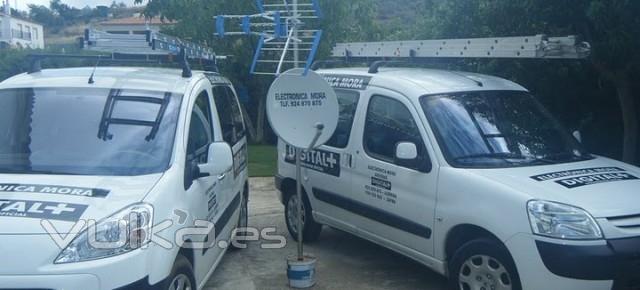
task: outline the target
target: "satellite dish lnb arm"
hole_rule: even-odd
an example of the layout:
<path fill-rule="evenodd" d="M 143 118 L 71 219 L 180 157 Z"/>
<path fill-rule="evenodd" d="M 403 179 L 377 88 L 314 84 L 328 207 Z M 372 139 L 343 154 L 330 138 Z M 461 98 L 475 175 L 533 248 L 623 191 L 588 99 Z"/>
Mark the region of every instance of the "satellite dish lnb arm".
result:
<path fill-rule="evenodd" d="M 324 129 L 324 124 L 320 123 L 315 124 L 316 134 L 313 139 L 309 147 L 308 146 L 308 151 L 313 150 Z"/>

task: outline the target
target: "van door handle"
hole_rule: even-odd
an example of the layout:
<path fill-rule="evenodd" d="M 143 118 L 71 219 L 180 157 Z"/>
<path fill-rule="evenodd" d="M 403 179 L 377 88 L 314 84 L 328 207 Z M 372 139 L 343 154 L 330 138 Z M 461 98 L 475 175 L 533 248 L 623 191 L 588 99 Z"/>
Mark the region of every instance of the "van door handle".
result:
<path fill-rule="evenodd" d="M 353 168 L 354 166 L 354 164 L 353 155 L 349 154 L 344 154 L 345 159 L 344 162 L 344 166 L 348 167 L 349 168 Z"/>
<path fill-rule="evenodd" d="M 224 173 L 223 173 L 218 176 L 218 180 L 224 180 L 227 176 L 227 174 L 231 172 L 232 168 L 227 169 Z"/>

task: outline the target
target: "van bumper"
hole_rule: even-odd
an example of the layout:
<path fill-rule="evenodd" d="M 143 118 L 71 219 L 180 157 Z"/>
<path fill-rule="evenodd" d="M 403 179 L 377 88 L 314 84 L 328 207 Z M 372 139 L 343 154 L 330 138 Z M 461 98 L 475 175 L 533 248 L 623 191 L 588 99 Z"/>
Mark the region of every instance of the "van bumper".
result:
<path fill-rule="evenodd" d="M 635 290 L 640 289 L 640 237 L 635 238 L 617 239 L 609 240 L 603 245 L 578 246 L 574 245 L 566 245 L 540 241 L 536 241 L 536 245 L 543 262 L 548 270 L 554 274 L 562 277 L 585 280 L 614 280 L 613 290 Z"/>
<path fill-rule="evenodd" d="M 0 276 L 0 289 L 20 289 L 63 290 L 70 289 L 97 290 L 106 289 L 101 286 L 99 277 L 91 274 L 70 274 L 68 275 L 31 275 L 9 276 Z M 125 285 L 121 287 L 115 288 L 115 290 L 160 290 L 162 283 L 158 283 L 154 285 L 150 285 L 147 278 L 142 279 Z"/>
<path fill-rule="evenodd" d="M 113 257 L 83 262 L 63 264 L 54 264 L 53 262 L 61 250 L 51 239 L 48 235 L 0 235 L 3 265 L 0 269 L 0 290 L 11 289 L 81 290 L 146 289 L 152 289 L 161 284 L 168 274 L 159 263 L 151 262 L 153 257 L 160 256 L 167 256 L 167 260 L 171 259 L 168 251 L 152 243 L 147 249 L 141 249 Z M 156 280 L 149 279 L 152 273 Z"/>
<path fill-rule="evenodd" d="M 612 289 L 621 290 L 626 288 L 614 288 L 614 279 L 595 280 L 593 279 L 584 279 L 568 276 L 559 275 L 550 270 L 543 259 L 543 255 L 538 249 L 537 242 L 543 240 L 531 234 L 526 234 L 522 233 L 514 236 L 505 242 L 505 244 L 510 252 L 517 266 L 523 290 L 557 289 L 568 290 L 607 290 Z M 581 267 L 587 266 L 583 264 L 568 263 L 574 271 L 579 271 Z M 577 242 L 576 243 L 554 244 L 574 247 L 581 243 Z M 603 241 L 598 246 L 606 246 L 607 244 Z M 571 257 L 576 257 L 575 254 L 565 253 Z M 552 243 L 552 240 L 544 240 L 548 243 Z M 629 290 L 637 290 L 634 288 L 629 288 Z M 589 245 L 595 245 L 594 242 Z"/>

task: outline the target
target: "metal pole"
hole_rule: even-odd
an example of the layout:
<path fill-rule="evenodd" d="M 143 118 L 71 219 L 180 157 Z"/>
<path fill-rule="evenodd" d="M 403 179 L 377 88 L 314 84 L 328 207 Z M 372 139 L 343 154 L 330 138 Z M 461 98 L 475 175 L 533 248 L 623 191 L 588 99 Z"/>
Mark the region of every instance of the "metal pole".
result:
<path fill-rule="evenodd" d="M 296 148 L 296 172 L 297 178 L 298 214 L 298 248 L 297 246 L 298 254 L 298 261 L 304 261 L 303 244 L 303 240 L 302 201 L 303 203 L 302 197 L 301 186 L 302 182 L 301 157 L 302 148 Z M 298 25 L 298 0 L 293 0 L 293 10 L 294 20 L 293 29 L 292 33 L 295 40 L 293 41 L 294 63 L 294 67 L 298 69 L 299 59 L 299 51 L 298 53 L 299 46 L 297 41 L 298 37 L 298 31 L 297 33 Z"/>
<path fill-rule="evenodd" d="M 298 258 L 299 261 L 304 261 L 303 244 L 303 240 L 302 201 L 302 179 L 301 158 L 302 148 L 296 148 L 295 159 L 296 157 L 296 192 L 298 200 L 297 209 L 298 216 L 297 217 L 297 236 L 298 244 L 297 242 Z M 318 122 L 315 127 L 316 133 L 311 143 L 307 149 L 307 152 L 310 152 L 314 148 L 324 129 L 324 124 Z"/>
<path fill-rule="evenodd" d="M 293 10 L 294 20 L 296 23 L 294 27 L 294 38 L 295 38 L 293 50 L 294 50 L 294 67 L 297 68 L 299 67 L 299 61 L 300 57 L 299 52 L 299 45 L 297 40 L 299 39 L 298 28 L 299 23 L 298 22 L 298 16 L 299 18 L 298 11 L 298 0 L 293 0 Z"/>
<path fill-rule="evenodd" d="M 301 182 L 302 184 L 301 156 L 302 148 L 296 148 L 295 158 L 296 158 L 296 182 L 297 206 L 297 242 L 298 261 L 304 261 L 303 250 L 303 237 L 302 202 L 303 202 L 302 197 Z"/>

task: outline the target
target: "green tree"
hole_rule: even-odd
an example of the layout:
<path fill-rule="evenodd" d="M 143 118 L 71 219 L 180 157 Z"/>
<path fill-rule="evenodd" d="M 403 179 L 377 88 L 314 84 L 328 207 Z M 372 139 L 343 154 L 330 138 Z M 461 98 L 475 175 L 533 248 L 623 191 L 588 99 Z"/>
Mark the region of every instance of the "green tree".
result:
<path fill-rule="evenodd" d="M 638 109 L 637 96 L 639 92 L 634 91 L 633 77 L 640 71 L 640 54 L 633 51 L 640 46 L 640 17 L 636 16 L 640 8 L 640 1 L 628 0 L 524 0 L 520 1 L 504 0 L 423 0 L 416 8 L 414 18 L 416 23 L 408 29 L 386 31 L 389 38 L 404 39 L 420 39 L 456 38 L 525 35 L 540 33 L 551 35 L 563 35 L 576 34 L 582 36 L 593 45 L 593 53 L 588 61 L 469 61 L 453 62 L 454 66 L 505 76 L 520 82 L 547 98 L 547 102 L 557 106 L 563 106 L 563 112 L 582 115 L 583 122 L 588 121 L 590 115 L 597 114 L 597 104 L 584 104 L 589 95 L 604 94 L 608 85 L 614 88 L 624 127 L 623 160 L 632 163 L 638 161 Z M 579 128 L 581 124 L 573 124 L 573 128 Z M 570 112 L 578 108 L 582 112 Z M 573 120 L 580 118 L 566 117 Z"/>

